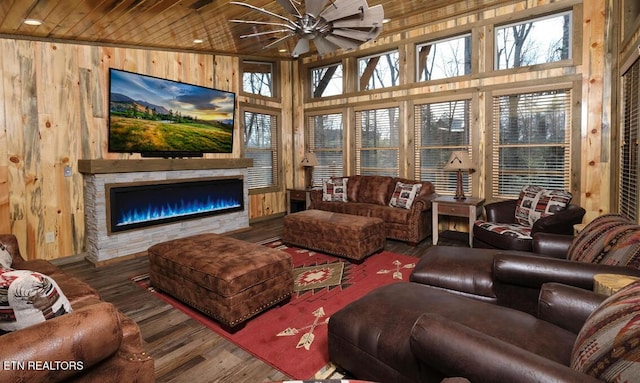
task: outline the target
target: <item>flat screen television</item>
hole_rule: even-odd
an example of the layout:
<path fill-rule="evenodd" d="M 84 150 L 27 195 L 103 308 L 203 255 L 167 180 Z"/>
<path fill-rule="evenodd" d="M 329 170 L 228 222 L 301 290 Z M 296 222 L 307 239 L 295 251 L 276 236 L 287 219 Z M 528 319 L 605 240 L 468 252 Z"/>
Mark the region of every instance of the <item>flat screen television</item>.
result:
<path fill-rule="evenodd" d="M 109 72 L 109 111 L 108 148 L 109 152 L 127 153 L 139 153 L 145 157 L 164 157 L 169 158 L 192 157 L 200 157 L 205 153 L 231 153 L 233 143 L 235 104 L 235 93 L 111 68 Z"/>

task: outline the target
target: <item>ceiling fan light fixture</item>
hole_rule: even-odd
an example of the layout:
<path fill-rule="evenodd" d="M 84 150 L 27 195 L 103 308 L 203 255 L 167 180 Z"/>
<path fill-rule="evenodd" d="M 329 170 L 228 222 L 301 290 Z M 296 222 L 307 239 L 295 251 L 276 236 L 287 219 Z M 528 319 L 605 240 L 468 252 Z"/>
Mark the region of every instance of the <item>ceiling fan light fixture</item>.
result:
<path fill-rule="evenodd" d="M 297 37 L 298 41 L 291 56 L 295 57 L 308 52 L 310 48 L 309 41 L 313 41 L 319 54 L 323 55 L 339 49 L 354 49 L 366 42 L 373 40 L 380 34 L 384 18 L 384 12 L 381 4 L 370 8 L 365 0 L 306 0 L 302 1 L 290 0 L 276 0 L 283 9 L 290 14 L 289 18 L 246 3 L 232 1 L 230 4 L 246 7 L 278 20 L 274 21 L 230 20 L 230 22 L 264 26 L 268 26 L 273 29 L 241 35 L 240 39 L 268 35 L 284 35 L 269 43 L 263 48 L 270 48 L 283 42 L 292 37 Z"/>

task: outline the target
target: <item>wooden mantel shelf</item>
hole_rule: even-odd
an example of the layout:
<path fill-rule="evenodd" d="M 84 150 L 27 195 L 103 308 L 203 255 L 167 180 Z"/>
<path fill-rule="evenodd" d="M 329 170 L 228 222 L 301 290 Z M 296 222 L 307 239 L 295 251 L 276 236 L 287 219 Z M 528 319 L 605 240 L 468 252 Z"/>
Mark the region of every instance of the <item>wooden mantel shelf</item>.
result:
<path fill-rule="evenodd" d="M 177 170 L 196 170 L 219 169 L 247 168 L 253 166 L 253 159 L 249 158 L 229 158 L 227 159 L 126 159 L 112 160 L 104 159 L 82 160 L 78 160 L 78 169 L 79 173 L 92 174 L 120 173 L 141 172 L 166 171 Z"/>

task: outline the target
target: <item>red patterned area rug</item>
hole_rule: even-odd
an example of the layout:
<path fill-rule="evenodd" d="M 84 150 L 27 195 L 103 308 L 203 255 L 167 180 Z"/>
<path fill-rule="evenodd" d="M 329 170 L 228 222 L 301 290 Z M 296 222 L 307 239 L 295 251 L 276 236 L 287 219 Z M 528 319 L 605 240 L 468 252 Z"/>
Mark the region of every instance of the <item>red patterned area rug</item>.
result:
<path fill-rule="evenodd" d="M 361 264 L 352 264 L 344 259 L 309 250 L 285 246 L 277 239 L 264 244 L 291 254 L 294 266 L 295 291 L 289 303 L 274 307 L 248 321 L 243 329 L 231 334 L 221 329 L 217 322 L 161 292 L 154 290 L 149 284 L 148 274 L 133 277 L 132 280 L 142 287 L 147 288 L 154 294 L 245 350 L 264 361 L 293 379 L 302 379 L 319 378 L 330 369 L 327 340 L 327 324 L 331 315 L 349 303 L 361 297 L 374 288 L 403 280 L 407 281 L 417 259 L 413 257 L 384 251 L 370 256 Z"/>

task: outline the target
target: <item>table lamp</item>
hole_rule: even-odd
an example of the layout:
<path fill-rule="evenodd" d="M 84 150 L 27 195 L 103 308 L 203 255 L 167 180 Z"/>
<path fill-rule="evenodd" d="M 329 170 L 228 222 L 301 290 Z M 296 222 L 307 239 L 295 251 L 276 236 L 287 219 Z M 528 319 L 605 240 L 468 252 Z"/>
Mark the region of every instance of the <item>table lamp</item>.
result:
<path fill-rule="evenodd" d="M 445 171 L 457 171 L 457 186 L 456 193 L 454 197 L 456 199 L 466 199 L 463 188 L 462 179 L 462 171 L 472 170 L 472 164 L 467 152 L 463 151 L 454 151 L 449 159 L 443 169 Z"/>
<path fill-rule="evenodd" d="M 315 153 L 311 152 L 306 152 L 300 164 L 302 166 L 305 168 L 305 187 L 310 190 L 313 186 L 313 167 L 320 165 L 315 155 Z"/>

